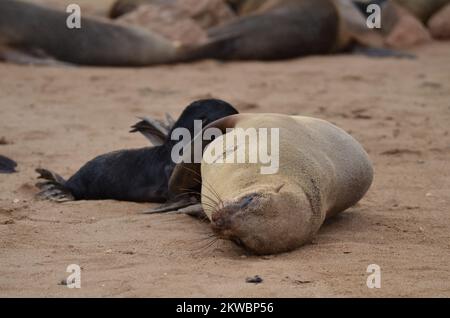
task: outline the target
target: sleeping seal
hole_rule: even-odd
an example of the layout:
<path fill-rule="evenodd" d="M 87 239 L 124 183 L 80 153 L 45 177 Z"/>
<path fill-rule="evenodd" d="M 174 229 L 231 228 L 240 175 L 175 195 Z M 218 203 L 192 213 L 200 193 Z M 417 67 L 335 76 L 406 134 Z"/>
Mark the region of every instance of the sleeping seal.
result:
<path fill-rule="evenodd" d="M 351 0 L 268 0 L 248 2 L 241 1 L 244 11 L 244 15 L 225 24 L 208 29 L 208 41 L 181 51 L 177 58 L 187 61 L 205 58 L 212 58 L 222 60 L 273 60 L 286 59 L 317 54 L 331 54 L 339 52 L 351 51 L 357 48 L 356 52 L 376 56 L 411 57 L 385 48 L 383 36 L 378 32 L 368 28 L 366 24 L 366 18 Z"/>
<path fill-rule="evenodd" d="M 168 63 L 175 57 L 177 50 L 175 45 L 157 34 L 136 28 L 128 27 L 91 17 L 87 17 L 83 15 L 81 29 L 69 29 L 66 25 L 66 20 L 68 16 L 65 12 L 15 0 L 0 0 L 0 46 L 6 46 L 14 50 L 18 50 L 20 58 L 23 59 L 23 52 L 31 53 L 36 52 L 40 55 L 69 63 L 87 65 L 126 66 L 138 66 Z M 4 59 L 13 54 L 3 54 Z M 36 62 L 32 57 L 31 62 Z"/>
<path fill-rule="evenodd" d="M 177 165 L 171 177 L 169 185 L 172 196 L 179 196 L 189 188 L 191 193 L 197 191 L 199 185 L 196 181 L 201 175 L 201 203 L 203 211 L 211 222 L 214 233 L 221 238 L 230 240 L 256 254 L 269 254 L 290 251 L 310 241 L 323 223 L 325 219 L 345 210 L 358 202 L 368 190 L 373 178 L 373 170 L 367 154 L 360 144 L 346 132 L 326 121 L 314 118 L 276 114 L 242 114 L 227 117 L 214 122 L 204 129 L 217 128 L 224 134 L 210 142 L 205 148 L 201 164 L 181 163 Z M 279 165 L 278 172 L 273 174 L 261 174 L 261 163 L 219 163 L 217 159 L 223 154 L 234 157 L 241 151 L 249 158 L 259 151 L 246 137 L 230 147 L 221 147 L 232 132 L 226 128 L 243 129 L 256 128 L 279 129 L 279 143 L 268 146 L 273 153 L 277 146 L 279 153 Z M 192 212 L 186 209 L 181 211 Z"/>
<path fill-rule="evenodd" d="M 200 120 L 206 125 L 220 118 L 238 113 L 232 106 L 224 101 L 213 99 L 195 101 L 187 107 L 176 122 L 165 125 L 159 122 L 147 119 L 140 122 L 133 126 L 132 132 L 138 131 L 144 134 L 156 146 L 137 149 L 116 151 L 99 156 L 87 163 L 67 181 L 57 174 L 45 169 L 36 170 L 45 181 L 36 184 L 42 191 L 37 195 L 39 197 L 61 202 L 72 200 L 114 199 L 119 200 L 141 202 L 164 202 L 168 197 L 168 181 L 175 164 L 171 159 L 171 150 L 177 142 L 170 138 L 172 129 L 181 128 L 187 128 L 192 134 L 194 130 L 194 120 Z"/>
<path fill-rule="evenodd" d="M 19 1 L 1 0 L 0 8 L 0 46 L 22 51 L 10 53 L 0 49 L 0 58 L 33 63 L 37 63 L 35 57 L 26 60 L 23 52 L 51 58 L 67 63 L 106 66 L 141 66 L 195 61 L 202 59 L 237 60 L 273 60 L 286 59 L 315 54 L 327 54 L 351 50 L 356 43 L 369 50 L 359 49 L 359 52 L 381 56 L 402 56 L 400 54 L 383 50 L 384 42 L 382 35 L 367 28 L 365 18 L 350 0 L 268 0 L 253 13 L 233 19 L 226 23 L 206 29 L 208 36 L 194 43 L 185 43 L 168 39 L 156 32 L 145 29 L 83 16 L 81 29 L 67 29 L 66 24 L 67 13 Z"/>

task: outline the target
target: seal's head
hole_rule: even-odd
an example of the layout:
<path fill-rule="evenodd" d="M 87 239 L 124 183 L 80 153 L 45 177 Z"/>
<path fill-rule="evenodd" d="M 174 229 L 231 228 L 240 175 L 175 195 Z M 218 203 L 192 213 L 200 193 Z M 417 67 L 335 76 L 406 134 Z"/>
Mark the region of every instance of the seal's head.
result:
<path fill-rule="evenodd" d="M 275 188 L 252 191 L 230 200 L 224 201 L 218 208 L 213 210 L 210 216 L 213 231 L 219 238 L 228 239 L 249 251 L 256 254 L 270 254 L 290 251 L 304 244 L 310 240 L 318 227 L 307 198 L 292 191 L 282 185 Z"/>
<path fill-rule="evenodd" d="M 173 129 L 178 128 L 184 128 L 188 129 L 191 133 L 194 132 L 194 120 L 201 120 L 203 127 L 219 119 L 232 115 L 239 113 L 233 106 L 226 102 L 218 99 L 202 99 L 194 102 L 187 106 L 182 113 L 179 118 L 174 124 Z"/>

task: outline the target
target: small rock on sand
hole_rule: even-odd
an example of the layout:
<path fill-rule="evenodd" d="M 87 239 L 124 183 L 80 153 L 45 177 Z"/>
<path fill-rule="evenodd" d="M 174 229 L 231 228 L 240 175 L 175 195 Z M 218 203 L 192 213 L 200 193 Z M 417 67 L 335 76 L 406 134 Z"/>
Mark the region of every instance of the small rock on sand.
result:
<path fill-rule="evenodd" d="M 249 283 L 258 284 L 263 282 L 263 280 L 260 276 L 256 275 L 252 277 L 247 277 L 246 279 L 246 283 Z"/>

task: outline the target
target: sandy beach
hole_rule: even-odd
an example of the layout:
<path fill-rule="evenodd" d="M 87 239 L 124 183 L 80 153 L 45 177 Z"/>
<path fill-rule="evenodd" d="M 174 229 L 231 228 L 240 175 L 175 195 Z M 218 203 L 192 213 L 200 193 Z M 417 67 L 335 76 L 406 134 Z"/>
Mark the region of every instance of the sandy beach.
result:
<path fill-rule="evenodd" d="M 141 68 L 40 67 L 0 64 L 0 153 L 18 161 L 18 174 L 0 175 L 0 296 L 91 297 L 339 297 L 450 296 L 450 135 L 450 43 L 437 42 L 416 49 L 417 59 L 378 59 L 355 55 L 320 56 L 268 63 L 254 62 L 224 63 L 209 60 L 192 64 Z M 276 112 L 317 117 L 334 123 L 353 135 L 368 151 L 375 168 L 375 180 L 369 192 L 360 203 L 325 224 L 313 242 L 293 252 L 267 257 L 250 256 L 229 241 L 220 241 L 208 247 L 209 225 L 187 216 L 179 215 L 144 215 L 139 212 L 153 205 L 110 201 L 81 201 L 59 204 L 34 199 L 36 177 L 35 168 L 46 167 L 68 177 L 87 161 L 100 154 L 119 149 L 148 146 L 146 139 L 139 135 L 127 133 L 137 116 L 163 117 L 166 111 L 175 117 L 194 99 L 217 97 L 230 102 L 241 112 Z M 77 264 L 82 268 L 81 289 L 69 289 L 60 282 L 68 276 L 66 269 L 69 264 Z M 366 267 L 377 263 L 381 268 L 381 289 L 368 289 Z M 246 277 L 258 275 L 264 280 L 258 285 L 246 283 Z"/>

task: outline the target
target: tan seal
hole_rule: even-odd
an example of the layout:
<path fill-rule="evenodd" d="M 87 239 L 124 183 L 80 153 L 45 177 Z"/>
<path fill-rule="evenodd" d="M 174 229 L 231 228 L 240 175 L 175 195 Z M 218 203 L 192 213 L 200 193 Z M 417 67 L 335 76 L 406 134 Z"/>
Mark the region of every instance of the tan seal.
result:
<path fill-rule="evenodd" d="M 205 149 L 201 164 L 187 163 L 178 164 L 170 180 L 169 187 L 173 196 L 178 198 L 181 194 L 194 192 L 197 188 L 197 180 L 201 173 L 201 200 L 203 209 L 211 223 L 214 231 L 219 237 L 231 240 L 255 254 L 268 254 L 290 251 L 310 241 L 318 231 L 325 219 L 345 210 L 358 202 L 370 187 L 373 177 L 373 170 L 367 154 L 359 143 L 343 130 L 326 121 L 314 118 L 276 114 L 242 114 L 230 116 L 212 123 L 207 128 L 215 127 L 226 133 L 226 128 L 243 129 L 278 129 L 279 133 L 278 145 L 271 143 L 269 148 L 272 155 L 278 148 L 279 162 L 277 173 L 261 174 L 262 163 L 221 163 L 213 157 L 226 153 L 228 157 L 236 155 L 242 150 L 247 159 L 262 149 L 245 138 L 230 148 L 221 148 L 223 143 L 234 132 L 228 132 L 211 142 Z"/>

